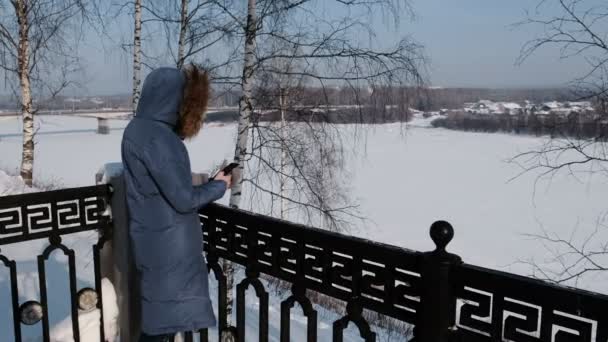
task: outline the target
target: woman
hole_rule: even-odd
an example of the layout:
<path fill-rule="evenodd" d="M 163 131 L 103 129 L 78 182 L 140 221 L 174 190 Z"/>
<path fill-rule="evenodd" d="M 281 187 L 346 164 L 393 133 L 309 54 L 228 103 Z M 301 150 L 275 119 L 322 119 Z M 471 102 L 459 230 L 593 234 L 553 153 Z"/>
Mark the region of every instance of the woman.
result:
<path fill-rule="evenodd" d="M 216 325 L 208 291 L 208 274 L 203 255 L 203 238 L 201 226 L 197 212 L 207 204 L 221 198 L 231 183 L 231 176 L 221 173 L 212 181 L 200 186 L 193 186 L 188 153 L 182 140 L 194 137 L 202 127 L 209 94 L 209 83 L 207 75 L 192 64 L 183 70 L 172 68 L 162 68 L 152 71 L 145 80 L 135 117 L 125 129 L 122 142 L 122 156 L 124 167 L 130 223 L 130 231 L 135 261 L 141 280 L 142 341 L 170 341 L 175 333 L 198 330 Z"/>

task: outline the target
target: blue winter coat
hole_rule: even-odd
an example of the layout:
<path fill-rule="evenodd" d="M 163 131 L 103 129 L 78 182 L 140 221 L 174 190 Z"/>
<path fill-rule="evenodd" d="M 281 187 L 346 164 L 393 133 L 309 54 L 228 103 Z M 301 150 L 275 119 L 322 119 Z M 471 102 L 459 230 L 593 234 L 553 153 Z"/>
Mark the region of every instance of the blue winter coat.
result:
<path fill-rule="evenodd" d="M 132 240 L 135 262 L 141 278 L 142 329 L 148 336 L 196 330 L 216 325 L 209 296 L 207 267 L 203 255 L 203 235 L 197 211 L 209 203 L 221 198 L 227 189 L 224 181 L 213 181 L 201 186 L 193 186 L 188 153 L 182 141 L 175 132 L 185 79 L 181 71 L 173 68 L 160 68 L 150 73 L 144 83 L 135 118 L 129 124 L 125 130 L 122 142 L 122 159 L 124 164 L 128 206 L 130 219 L 130 236 Z"/>

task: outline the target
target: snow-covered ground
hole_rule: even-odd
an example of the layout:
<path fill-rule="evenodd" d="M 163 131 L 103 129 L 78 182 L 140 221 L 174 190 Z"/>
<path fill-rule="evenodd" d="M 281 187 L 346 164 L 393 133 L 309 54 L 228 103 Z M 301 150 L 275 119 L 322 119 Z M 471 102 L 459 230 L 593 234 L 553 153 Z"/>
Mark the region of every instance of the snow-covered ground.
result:
<path fill-rule="evenodd" d="M 544 263 L 549 257 L 547 249 L 538 241 L 525 236 L 545 230 L 568 238 L 575 229 L 574 240 L 581 241 L 598 226 L 598 220 L 608 208 L 605 198 L 608 193 L 608 181 L 594 174 L 577 179 L 564 174 L 535 184 L 536 175 L 528 174 L 509 182 L 520 170 L 516 165 L 507 163 L 507 159 L 542 144 L 543 138 L 496 134 L 471 133 L 429 128 L 430 119 L 416 118 L 406 131 L 397 123 L 364 128 L 366 136 L 352 149 L 360 152 L 349 157 L 348 165 L 352 195 L 361 203 L 361 213 L 370 220 L 352 230 L 354 234 L 399 246 L 420 250 L 433 249 L 428 233 L 429 224 L 438 219 L 446 219 L 454 225 L 457 234 L 448 249 L 462 256 L 465 262 L 487 267 L 524 274 L 530 269 L 517 261 L 531 258 Z M 120 140 L 126 121 L 111 121 L 110 135 L 95 135 L 97 120 L 71 117 L 43 117 L 36 122 L 40 125 L 36 148 L 35 178 L 57 181 L 66 186 L 93 185 L 95 172 L 105 163 L 120 160 Z M 206 125 L 199 137 L 187 143 L 194 171 L 207 171 L 223 159 L 231 159 L 236 131 L 235 125 Z M 20 163 L 21 127 L 18 118 L 0 118 L 0 168 L 15 170 Z M 581 281 L 578 286 L 608 293 L 608 283 L 598 275 Z M 345 125 L 343 129 L 347 134 L 354 127 Z"/>
<path fill-rule="evenodd" d="M 0 196 L 5 196 L 26 193 L 42 191 L 34 187 L 29 187 L 25 185 L 25 184 L 19 176 L 12 175 L 8 175 L 7 173 L 0 170 Z"/>

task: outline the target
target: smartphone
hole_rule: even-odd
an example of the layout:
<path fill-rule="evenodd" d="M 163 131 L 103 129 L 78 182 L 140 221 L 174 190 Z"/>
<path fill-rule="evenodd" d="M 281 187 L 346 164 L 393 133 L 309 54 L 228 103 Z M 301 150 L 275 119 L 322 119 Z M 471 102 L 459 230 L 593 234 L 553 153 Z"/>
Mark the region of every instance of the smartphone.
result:
<path fill-rule="evenodd" d="M 239 166 L 239 163 L 235 163 L 233 162 L 226 166 L 221 170 L 217 173 L 224 172 L 226 175 L 231 173 L 233 169 Z M 217 175 L 217 174 L 213 177 L 209 179 L 211 180 L 214 180 Z"/>
<path fill-rule="evenodd" d="M 222 169 L 221 171 L 223 171 L 226 175 L 231 173 L 233 169 L 239 166 L 239 163 L 233 163 L 235 162 L 231 163 Z"/>

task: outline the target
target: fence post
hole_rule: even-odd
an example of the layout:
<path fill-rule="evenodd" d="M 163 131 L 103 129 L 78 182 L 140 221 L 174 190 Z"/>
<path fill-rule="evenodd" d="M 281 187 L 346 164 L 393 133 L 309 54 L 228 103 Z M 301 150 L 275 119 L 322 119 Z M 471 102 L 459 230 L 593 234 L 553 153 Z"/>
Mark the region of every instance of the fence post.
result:
<path fill-rule="evenodd" d="M 116 292 L 119 311 L 119 328 L 121 341 L 138 341 L 141 330 L 141 313 L 139 283 L 131 248 L 128 227 L 128 215 L 124 180 L 121 163 L 105 164 L 105 167 L 96 174 L 96 184 L 110 184 L 113 189 L 111 201 L 111 208 L 113 227 L 112 240 L 105 245 L 101 252 L 101 277 L 107 277 L 113 283 Z"/>
<path fill-rule="evenodd" d="M 421 295 L 421 301 L 418 307 L 417 323 L 414 330 L 414 340 L 428 342 L 445 342 L 452 341 L 453 329 L 455 325 L 456 309 L 456 296 L 454 292 L 455 276 L 454 268 L 462 263 L 461 258 L 446 251 L 446 247 L 453 237 L 454 231 L 451 225 L 444 221 L 437 221 L 430 227 L 430 235 L 436 246 L 435 251 L 423 253 L 422 260 L 420 291 Z"/>

